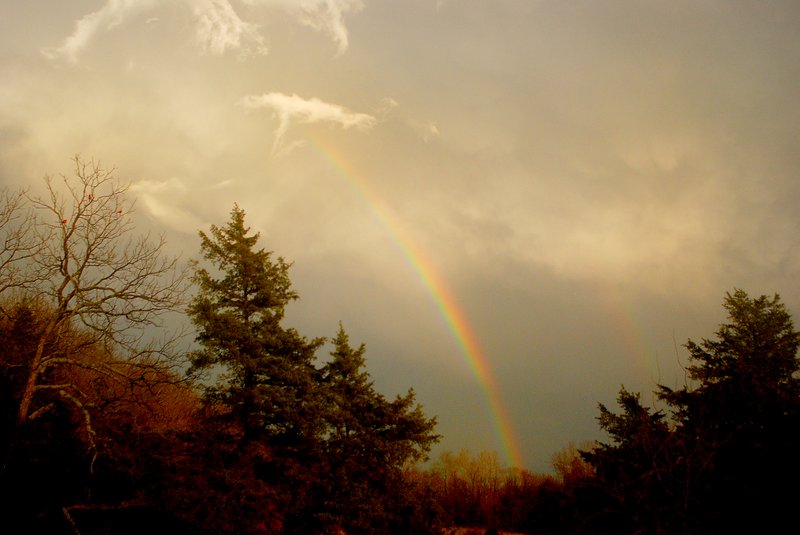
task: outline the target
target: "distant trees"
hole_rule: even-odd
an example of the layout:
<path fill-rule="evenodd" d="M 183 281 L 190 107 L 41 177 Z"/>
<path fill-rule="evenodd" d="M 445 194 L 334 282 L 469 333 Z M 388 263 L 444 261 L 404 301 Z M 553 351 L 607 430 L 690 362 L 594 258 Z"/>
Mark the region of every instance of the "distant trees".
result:
<path fill-rule="evenodd" d="M 561 517 L 560 501 L 564 494 L 564 485 L 552 476 L 533 473 L 524 469 L 507 467 L 499 460 L 496 452 L 484 451 L 474 454 L 463 448 L 457 453 L 445 451 L 426 469 L 418 469 L 407 474 L 406 480 L 414 484 L 423 486 L 428 489 L 436 507 L 435 511 L 447 525 L 475 529 L 477 534 L 486 529 L 528 533 L 551 533 L 554 526 L 566 526 Z"/>
<path fill-rule="evenodd" d="M 590 451 L 594 449 L 596 445 L 593 441 L 585 441 L 579 445 L 572 442 L 552 455 L 551 463 L 557 475 L 566 486 L 574 486 L 591 477 L 595 474 L 591 465 L 581 456 L 581 451 Z"/>
<path fill-rule="evenodd" d="M 597 471 L 597 484 L 608 500 L 595 518 L 614 519 L 605 525 L 615 532 L 646 532 L 721 533 L 748 531 L 772 531 L 793 521 L 793 507 L 800 495 L 795 484 L 800 474 L 800 460 L 796 451 L 800 444 L 800 362 L 797 355 L 800 339 L 789 314 L 778 296 L 751 298 L 742 289 L 726 295 L 724 304 L 729 320 L 720 326 L 715 339 L 687 342 L 691 365 L 686 369 L 692 383 L 676 390 L 660 385 L 657 393 L 670 412 L 656 411 L 641 406 L 638 395 L 621 390 L 618 400 L 623 412 L 615 415 L 601 405 L 600 424 L 613 440 L 584 455 Z"/>

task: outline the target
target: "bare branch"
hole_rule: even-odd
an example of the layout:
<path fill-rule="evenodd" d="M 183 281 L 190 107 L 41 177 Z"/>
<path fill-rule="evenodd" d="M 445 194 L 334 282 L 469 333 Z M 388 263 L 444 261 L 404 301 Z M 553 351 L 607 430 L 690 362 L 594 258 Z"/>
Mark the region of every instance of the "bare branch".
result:
<path fill-rule="evenodd" d="M 182 311 L 187 284 L 186 271 L 175 257 L 166 256 L 163 236 L 153 240 L 150 235 L 133 236 L 133 203 L 127 199 L 128 184 L 118 181 L 115 168 L 105 168 L 98 162 L 74 157 L 74 177 L 61 176 L 61 180 L 45 179 L 46 196 L 27 197 L 39 216 L 32 227 L 40 245 L 26 257 L 31 265 L 31 285 L 36 284 L 36 292 L 45 298 L 50 312 L 41 332 L 21 400 L 17 420 L 19 425 L 29 421 L 33 398 L 37 392 L 54 389 L 56 385 L 45 379 L 44 371 L 66 366 L 87 370 L 115 381 L 139 384 L 165 377 L 159 370 L 167 370 L 177 352 L 177 338 L 153 339 L 153 327 L 161 327 L 163 315 L 170 312 Z M 88 411 L 79 397 L 80 389 L 64 387 L 56 392 L 84 415 L 89 442 L 94 445 L 94 435 Z M 102 347 L 104 356 L 96 361 L 85 357 L 94 348 Z"/>
<path fill-rule="evenodd" d="M 25 270 L 25 263 L 39 253 L 41 241 L 37 239 L 34 213 L 25 205 L 26 190 L 19 190 L 15 192 L 3 188 L 0 192 L 0 295 L 12 289 L 27 289 L 35 278 Z"/>

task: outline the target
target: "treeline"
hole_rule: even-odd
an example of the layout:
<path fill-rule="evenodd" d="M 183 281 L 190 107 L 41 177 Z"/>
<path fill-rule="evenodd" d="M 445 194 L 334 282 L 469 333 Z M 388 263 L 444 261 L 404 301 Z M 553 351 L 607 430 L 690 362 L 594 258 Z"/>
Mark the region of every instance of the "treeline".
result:
<path fill-rule="evenodd" d="M 534 473 L 527 470 L 507 467 L 500 462 L 496 452 L 483 451 L 473 456 L 468 450 L 462 450 L 457 454 L 446 450 L 426 469 L 418 468 L 407 473 L 407 479 L 428 490 L 434 502 L 439 508 L 443 524 L 452 527 L 468 528 L 481 535 L 487 530 L 504 531 L 519 533 L 571 533 L 575 515 L 569 505 L 577 483 L 582 483 L 592 474 L 592 470 L 573 443 L 553 455 L 555 475 Z"/>
<path fill-rule="evenodd" d="M 445 452 L 424 467 L 420 463 L 438 440 L 434 418 L 426 416 L 411 390 L 390 400 L 375 390 L 366 367 L 364 345 L 354 347 L 342 325 L 330 340 L 331 353 L 320 359 L 321 338 L 309 339 L 283 324 L 285 307 L 295 298 L 285 260 L 258 246 L 259 235 L 246 227 L 244 211 L 235 206 L 227 223 L 201 233 L 200 258 L 185 269 L 164 251 L 164 240 L 134 234 L 126 185 L 117 181 L 113 170 L 76 158 L 74 176 L 46 180 L 46 194 L 34 197 L 27 191 L 0 191 L 0 528 L 3 533 L 139 533 L 149 530 L 177 533 L 441 533 L 446 526 L 540 534 L 710 533 L 779 532 L 792 523 L 800 473 L 800 362 L 797 358 L 800 336 L 779 296 L 752 298 L 738 289 L 723 301 L 728 317 L 711 340 L 689 341 L 685 387 L 656 386 L 657 409 L 642 405 L 639 394 L 620 389 L 617 413 L 600 404 L 599 425 L 609 436 L 608 443 L 569 445 L 553 456 L 554 476 L 504 467 L 494 453 Z M 194 329 L 194 349 L 188 352 L 181 333 L 169 333 L 166 320 L 173 314 L 187 315 Z"/>

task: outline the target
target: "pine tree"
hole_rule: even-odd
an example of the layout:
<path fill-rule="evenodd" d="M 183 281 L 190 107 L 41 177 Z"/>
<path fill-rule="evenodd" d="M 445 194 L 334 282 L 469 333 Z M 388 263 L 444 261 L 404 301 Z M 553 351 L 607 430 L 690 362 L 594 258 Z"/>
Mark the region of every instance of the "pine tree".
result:
<path fill-rule="evenodd" d="M 220 372 L 217 383 L 205 389 L 205 398 L 209 403 L 221 406 L 231 422 L 237 426 L 244 442 L 259 439 L 271 445 L 292 449 L 298 449 L 303 441 L 312 440 L 317 430 L 316 417 L 314 355 L 322 340 L 307 340 L 292 329 L 281 326 L 286 305 L 298 296 L 292 289 L 288 273 L 290 265 L 281 258 L 273 259 L 272 252 L 256 248 L 260 233 L 251 233 L 244 221 L 245 211 L 234 205 L 230 221 L 223 227 L 211 226 L 210 235 L 200 231 L 202 257 L 216 269 L 213 273 L 196 262 L 194 280 L 200 290 L 187 310 L 198 331 L 197 340 L 203 348 L 191 354 L 192 371 L 212 370 Z"/>
<path fill-rule="evenodd" d="M 716 524 L 720 530 L 760 529 L 788 521 L 800 492 L 785 490 L 795 487 L 800 471 L 796 450 L 800 443 L 800 363 L 797 354 L 800 343 L 800 333 L 795 330 L 791 316 L 778 296 L 751 298 L 742 289 L 726 295 L 724 306 L 728 314 L 728 322 L 721 325 L 714 339 L 704 339 L 697 343 L 690 340 L 686 345 L 692 364 L 687 370 L 695 385 L 676 390 L 661 386 L 659 394 L 675 411 L 677 424 L 675 432 L 689 451 L 701 453 L 702 464 L 697 463 L 694 496 L 705 510 L 708 524 Z"/>
<path fill-rule="evenodd" d="M 685 344 L 691 356 L 687 372 L 690 383 L 679 390 L 660 385 L 656 395 L 667 405 L 667 412 L 649 410 L 640 404 L 638 395 L 622 390 L 617 401 L 624 412 L 616 416 L 601 405 L 600 425 L 610 436 L 613 444 L 602 444 L 584 457 L 593 464 L 606 499 L 598 502 L 592 523 L 606 518 L 618 523 L 610 531 L 705 533 L 778 532 L 794 521 L 794 508 L 800 495 L 795 486 L 800 476 L 800 462 L 796 453 L 800 440 L 800 362 L 796 353 L 800 347 L 800 334 L 795 329 L 790 315 L 778 296 L 751 298 L 742 289 L 726 295 L 724 304 L 729 320 L 720 326 L 714 338 Z"/>
<path fill-rule="evenodd" d="M 323 369 L 323 390 L 326 396 L 327 420 L 326 446 L 331 455 L 354 466 L 367 467 L 373 472 L 381 467 L 401 468 L 424 457 L 429 449 L 439 438 L 433 431 L 437 419 L 425 417 L 421 406 L 416 403 L 414 390 L 410 390 L 404 395 L 389 401 L 375 390 L 369 374 L 365 371 L 364 344 L 357 349 L 350 347 L 348 336 L 341 325 L 331 354 L 332 359 Z"/>
<path fill-rule="evenodd" d="M 430 448 L 439 438 L 434 432 L 435 418 L 427 418 L 416 401 L 413 390 L 391 402 L 374 389 L 374 384 L 365 368 L 365 345 L 354 348 L 350 345 L 348 336 L 340 324 L 330 359 L 321 371 L 321 391 L 325 430 L 320 446 L 318 463 L 321 468 L 318 479 L 308 490 L 312 515 L 305 514 L 293 528 L 297 532 L 329 532 L 342 527 L 347 533 L 388 533 L 390 525 L 401 525 L 413 522 L 418 504 L 412 504 L 408 498 L 403 476 L 403 468 L 425 457 Z M 402 511 L 411 512 L 403 518 Z"/>

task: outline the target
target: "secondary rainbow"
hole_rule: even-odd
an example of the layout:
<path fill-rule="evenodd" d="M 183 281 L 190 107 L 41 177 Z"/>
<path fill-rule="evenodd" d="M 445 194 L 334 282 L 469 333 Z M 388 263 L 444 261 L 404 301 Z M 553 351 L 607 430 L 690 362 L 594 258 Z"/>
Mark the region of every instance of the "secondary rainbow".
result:
<path fill-rule="evenodd" d="M 657 348 L 652 340 L 645 334 L 653 330 L 642 323 L 642 314 L 630 295 L 623 288 L 610 283 L 597 285 L 597 290 L 600 297 L 600 304 L 606 309 L 608 319 L 613 325 L 614 332 L 619 335 L 621 341 L 624 345 L 623 349 L 629 360 L 638 380 L 647 383 L 661 383 L 662 379 L 659 371 Z"/>
<path fill-rule="evenodd" d="M 431 297 L 457 344 L 461 353 L 472 372 L 483 388 L 503 456 L 510 466 L 524 468 L 518 440 L 506 408 L 500 396 L 498 387 L 488 361 L 481 348 L 472 328 L 454 296 L 437 272 L 426 255 L 416 244 L 402 224 L 372 187 L 334 147 L 322 143 L 315 139 L 311 139 L 313 146 L 332 166 L 340 177 L 364 200 L 374 216 L 389 232 L 396 241 L 403 256 L 420 280 Z"/>

